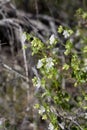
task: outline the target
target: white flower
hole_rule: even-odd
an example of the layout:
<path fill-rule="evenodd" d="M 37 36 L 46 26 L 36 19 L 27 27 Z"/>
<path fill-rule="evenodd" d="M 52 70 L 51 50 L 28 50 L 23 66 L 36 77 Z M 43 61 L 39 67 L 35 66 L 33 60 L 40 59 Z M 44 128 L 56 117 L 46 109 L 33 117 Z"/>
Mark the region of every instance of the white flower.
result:
<path fill-rule="evenodd" d="M 38 60 L 37 67 L 39 70 L 43 65 L 42 60 Z"/>
<path fill-rule="evenodd" d="M 68 31 L 66 30 L 64 30 L 63 34 L 65 38 L 68 38 L 70 35 Z"/>
<path fill-rule="evenodd" d="M 50 69 L 52 66 L 53 68 L 54 62 L 53 64 L 53 60 L 50 56 L 50 58 L 47 58 L 46 61 L 47 62 L 46 67 Z"/>
<path fill-rule="evenodd" d="M 38 78 L 36 85 L 37 88 L 40 88 L 41 84 L 41 80 Z"/>
<path fill-rule="evenodd" d="M 52 123 L 50 123 L 48 129 L 49 130 L 54 130 L 54 127 Z"/>
<path fill-rule="evenodd" d="M 41 115 L 45 112 L 45 108 L 42 106 L 41 105 L 39 112 L 40 116 Z"/>
<path fill-rule="evenodd" d="M 49 40 L 50 40 L 50 45 L 52 45 L 54 43 L 55 39 L 55 35 L 53 34 L 52 34 Z"/>

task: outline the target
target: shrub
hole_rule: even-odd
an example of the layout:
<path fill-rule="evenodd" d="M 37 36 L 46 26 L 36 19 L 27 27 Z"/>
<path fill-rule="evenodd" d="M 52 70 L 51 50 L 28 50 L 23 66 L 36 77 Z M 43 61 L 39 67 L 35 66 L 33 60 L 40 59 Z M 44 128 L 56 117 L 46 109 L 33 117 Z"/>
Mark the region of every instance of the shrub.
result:
<path fill-rule="evenodd" d="M 87 39 L 86 33 L 84 33 L 85 28 L 82 28 L 82 27 L 81 22 L 80 24 L 80 25 L 76 27 L 77 28 L 73 30 L 69 28 L 63 27 L 60 25 L 58 28 L 58 35 L 62 37 L 62 43 L 53 33 L 47 42 L 46 43 L 42 43 L 42 41 L 34 36 L 31 42 L 32 56 L 36 55 L 37 57 L 37 63 L 34 67 L 34 70 L 35 76 L 32 80 L 35 87 L 36 96 L 38 97 L 39 103 L 35 105 L 35 108 L 37 108 L 39 113 L 42 117 L 43 120 L 48 120 L 49 124 L 48 129 L 51 130 L 66 130 L 64 129 L 73 130 L 86 130 L 87 128 L 86 122 L 87 118 L 87 114 L 86 112 L 87 108 L 86 104 L 87 98 L 86 94 L 87 94 L 86 90 L 85 85 L 87 81 L 87 57 L 86 59 L 87 51 L 87 47 L 86 43 Z M 82 21 L 81 20 L 86 20 L 86 12 L 85 12 L 80 9 L 79 9 L 76 14 L 80 19 L 80 22 Z M 32 36 L 31 36 L 27 34 L 27 39 L 30 40 Z"/>

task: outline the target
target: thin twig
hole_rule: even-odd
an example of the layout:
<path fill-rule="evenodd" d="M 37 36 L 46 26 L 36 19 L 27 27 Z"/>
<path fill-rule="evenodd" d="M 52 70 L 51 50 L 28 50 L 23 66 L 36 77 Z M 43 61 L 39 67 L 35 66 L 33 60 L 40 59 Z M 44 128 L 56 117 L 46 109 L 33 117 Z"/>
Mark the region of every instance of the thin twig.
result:
<path fill-rule="evenodd" d="M 27 77 L 23 75 L 16 70 L 9 66 L 3 62 L 2 62 L 0 58 L 0 64 L 6 69 L 14 73 L 18 76 L 24 79 L 25 81 Z"/>
<path fill-rule="evenodd" d="M 26 53 L 26 49 L 23 49 L 25 44 L 24 41 L 21 40 L 22 48 L 23 52 L 24 64 L 25 68 L 26 80 L 28 82 L 27 87 L 28 91 L 27 89 L 27 101 L 29 102 L 30 93 L 29 90 L 29 82 L 28 69 L 27 58 Z M 24 35 L 23 34 L 22 29 L 20 27 L 20 35 Z M 22 37 L 23 36 L 21 36 L 21 37 Z"/>

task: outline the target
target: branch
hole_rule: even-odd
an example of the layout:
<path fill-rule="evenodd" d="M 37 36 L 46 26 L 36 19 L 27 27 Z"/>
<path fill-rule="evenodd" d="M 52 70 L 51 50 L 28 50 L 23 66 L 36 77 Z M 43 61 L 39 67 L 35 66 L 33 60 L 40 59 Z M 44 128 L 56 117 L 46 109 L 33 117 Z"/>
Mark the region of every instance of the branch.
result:
<path fill-rule="evenodd" d="M 14 73 L 18 76 L 24 79 L 25 81 L 27 77 L 23 75 L 16 70 L 6 64 L 1 61 L 1 58 L 0 60 L 0 64 L 6 69 L 13 72 Z"/>

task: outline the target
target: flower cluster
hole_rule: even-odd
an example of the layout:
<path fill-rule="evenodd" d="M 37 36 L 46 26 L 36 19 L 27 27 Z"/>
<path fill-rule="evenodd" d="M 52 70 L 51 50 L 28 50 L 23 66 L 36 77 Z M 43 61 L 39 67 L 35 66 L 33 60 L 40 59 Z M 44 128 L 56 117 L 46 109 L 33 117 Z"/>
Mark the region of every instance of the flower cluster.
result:
<path fill-rule="evenodd" d="M 41 40 L 35 37 L 34 37 L 33 41 L 31 43 L 32 51 L 32 55 L 37 54 L 37 53 L 42 51 L 44 46 L 44 45 Z"/>
<path fill-rule="evenodd" d="M 45 65 L 45 68 L 49 69 L 53 67 L 54 65 L 54 63 L 52 57 L 47 57 L 49 58 L 45 58 L 38 60 L 37 67 L 38 69 L 42 68 L 43 65 Z"/>
<path fill-rule="evenodd" d="M 71 36 L 70 35 L 68 31 L 66 30 L 64 30 L 63 35 L 66 39 L 67 38 Z"/>
<path fill-rule="evenodd" d="M 44 111 L 45 113 L 45 109 L 42 105 L 39 110 L 39 114 L 42 115 L 43 115 Z"/>
<path fill-rule="evenodd" d="M 46 57 L 44 58 L 43 58 L 39 60 L 38 61 L 37 66 L 37 70 L 38 68 L 43 76 L 44 74 L 46 78 L 47 77 L 49 79 L 53 77 L 57 78 L 55 77 L 57 77 L 57 73 L 58 73 L 56 68 L 55 67 L 55 63 L 56 63 L 55 59 L 54 59 L 51 57 Z M 46 86 L 44 84 L 44 82 L 42 86 Z"/>
<path fill-rule="evenodd" d="M 50 69 L 51 68 L 54 66 L 53 59 L 50 57 L 46 59 L 46 68 Z"/>
<path fill-rule="evenodd" d="M 60 33 L 62 33 L 65 39 L 69 38 L 73 33 L 74 32 L 70 29 L 65 29 L 60 25 L 58 29 L 58 33 L 62 34 Z"/>

